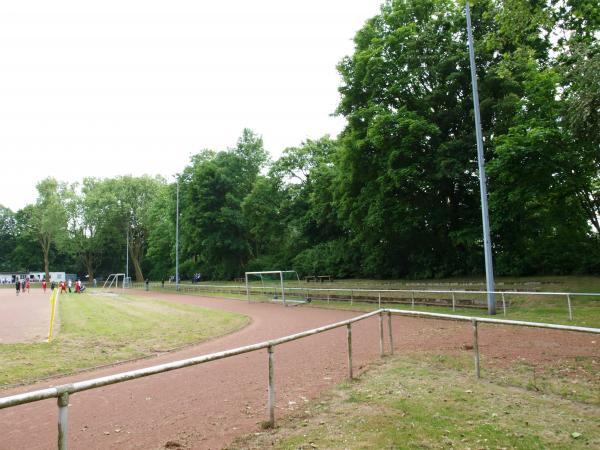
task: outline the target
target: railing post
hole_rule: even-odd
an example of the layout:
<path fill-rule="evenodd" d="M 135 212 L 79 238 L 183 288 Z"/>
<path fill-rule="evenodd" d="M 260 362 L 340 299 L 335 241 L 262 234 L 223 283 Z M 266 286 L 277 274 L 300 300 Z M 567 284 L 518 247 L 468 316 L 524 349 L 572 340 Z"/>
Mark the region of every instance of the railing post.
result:
<path fill-rule="evenodd" d="M 350 304 L 353 305 L 353 290 L 351 290 L 351 300 Z"/>
<path fill-rule="evenodd" d="M 250 303 L 250 290 L 248 282 L 248 276 L 249 275 L 245 274 L 245 277 L 246 293 L 248 303 Z"/>
<path fill-rule="evenodd" d="M 411 295 L 412 303 L 411 301 L 412 305 L 412 309 L 413 307 L 414 309 L 415 303 L 414 291 L 412 291 Z"/>
<path fill-rule="evenodd" d="M 569 320 L 573 320 L 572 312 L 572 308 L 571 303 L 570 294 L 567 294 L 566 296 L 567 298 L 569 314 Z"/>
<path fill-rule="evenodd" d="M 63 392 L 57 397 L 58 411 L 58 450 L 67 450 L 68 432 L 68 416 L 69 392 Z"/>
<path fill-rule="evenodd" d="M 392 325 L 392 313 L 388 311 L 388 330 L 389 334 L 390 350 L 390 355 L 394 354 L 393 340 Z"/>
<path fill-rule="evenodd" d="M 330 293 L 328 290 L 327 295 L 327 304 L 331 303 L 330 302 Z"/>
<path fill-rule="evenodd" d="M 473 343 L 474 355 L 476 374 L 477 379 L 481 378 L 480 377 L 480 358 L 478 340 L 478 324 L 477 320 L 473 319 L 472 321 L 473 333 Z"/>
<path fill-rule="evenodd" d="M 275 427 L 275 395 L 274 372 L 274 363 L 273 346 L 269 345 L 267 349 L 268 353 L 268 401 L 269 423 L 270 427 Z"/>
<path fill-rule="evenodd" d="M 381 293 L 379 290 L 378 295 L 378 306 L 380 310 L 381 308 Z"/>
<path fill-rule="evenodd" d="M 348 376 L 351 381 L 353 378 L 353 374 L 352 353 L 352 328 L 350 323 L 348 324 L 347 325 L 347 334 L 348 356 Z"/>
<path fill-rule="evenodd" d="M 452 310 L 455 311 L 455 294 L 456 293 L 452 292 Z"/>
<path fill-rule="evenodd" d="M 380 348 L 380 357 L 384 358 L 384 335 L 383 316 L 383 312 L 379 312 L 379 328 L 380 340 L 379 344 Z"/>
<path fill-rule="evenodd" d="M 506 316 L 506 310 L 505 295 L 503 291 L 501 295 L 502 297 L 503 311 L 503 315 Z"/>

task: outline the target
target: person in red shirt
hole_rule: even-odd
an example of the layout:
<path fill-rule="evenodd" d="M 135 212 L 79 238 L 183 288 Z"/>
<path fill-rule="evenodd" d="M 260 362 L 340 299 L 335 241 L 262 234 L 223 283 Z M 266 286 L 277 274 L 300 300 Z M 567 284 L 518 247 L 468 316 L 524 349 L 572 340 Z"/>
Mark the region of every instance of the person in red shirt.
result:
<path fill-rule="evenodd" d="M 62 293 L 66 293 L 66 283 L 63 281 L 61 281 L 60 284 L 60 292 Z"/>
<path fill-rule="evenodd" d="M 75 285 L 75 293 L 80 293 L 81 282 L 80 280 L 76 280 Z"/>
<path fill-rule="evenodd" d="M 27 278 L 25 286 L 27 290 L 28 294 L 30 290 L 30 280 L 28 279 Z"/>
<path fill-rule="evenodd" d="M 44 279 L 43 278 L 42 285 L 43 292 L 46 292 L 47 284 L 46 280 Z"/>

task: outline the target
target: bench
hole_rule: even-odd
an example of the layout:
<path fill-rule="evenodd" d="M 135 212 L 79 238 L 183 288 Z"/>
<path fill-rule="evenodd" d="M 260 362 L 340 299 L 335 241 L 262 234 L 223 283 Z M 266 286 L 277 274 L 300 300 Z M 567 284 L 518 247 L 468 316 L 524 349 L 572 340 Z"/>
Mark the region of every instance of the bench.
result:
<path fill-rule="evenodd" d="M 317 277 L 319 282 L 324 283 L 322 282 L 327 281 L 331 282 L 332 281 L 332 277 L 329 275 L 321 275 Z"/>
<path fill-rule="evenodd" d="M 317 281 L 317 277 L 313 275 L 314 276 L 305 276 L 305 278 L 304 276 L 305 282 L 309 283 L 308 282 L 312 281 L 316 282 Z"/>

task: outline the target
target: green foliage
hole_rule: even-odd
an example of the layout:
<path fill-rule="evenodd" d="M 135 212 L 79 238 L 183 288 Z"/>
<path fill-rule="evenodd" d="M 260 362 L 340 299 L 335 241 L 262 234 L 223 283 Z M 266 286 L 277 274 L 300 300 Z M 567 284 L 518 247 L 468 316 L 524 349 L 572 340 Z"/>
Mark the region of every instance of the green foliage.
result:
<path fill-rule="evenodd" d="M 175 259 L 175 230 L 176 208 L 175 200 L 176 194 L 175 190 L 176 188 L 175 184 L 161 186 L 151 204 L 148 216 L 151 226 L 149 227 L 148 246 L 146 256 L 147 264 L 149 268 L 149 277 L 154 280 L 164 280 L 174 273 Z"/>
<path fill-rule="evenodd" d="M 482 274 L 483 260 L 480 202 L 464 3 L 453 0 L 387 0 L 355 35 L 355 52 L 339 62 L 341 100 L 337 111 L 348 123 L 337 140 L 326 136 L 285 149 L 278 160 L 270 162 L 261 137 L 245 128 L 235 146 L 226 150 L 206 149 L 193 156 L 180 176 L 180 273 L 187 278 L 200 271 L 206 279 L 239 277 L 245 270 L 294 269 L 305 275 L 324 274 L 378 278 L 416 277 L 421 278 Z M 474 3 L 472 12 L 496 274 L 517 274 L 596 272 L 600 270 L 600 45 L 600 8 L 594 1 L 535 2 L 528 0 L 484 0 Z M 125 266 L 126 235 L 130 240 L 130 258 L 138 281 L 146 275 L 158 280 L 174 274 L 175 184 L 146 176 L 84 181 L 79 198 L 72 188 L 49 178 L 41 183 L 38 203 L 13 213 L 0 209 L 0 267 L 31 268 L 44 264 L 60 264 L 88 274 L 113 272 Z M 42 243 L 42 256 L 31 243 Z"/>
<path fill-rule="evenodd" d="M 347 278 L 355 275 L 358 267 L 357 261 L 353 257 L 356 253 L 352 252 L 347 241 L 342 239 L 320 243 L 301 252 L 293 259 L 293 266 L 300 274 L 309 275 L 330 275 L 336 278 Z"/>
<path fill-rule="evenodd" d="M 262 139 L 249 130 L 244 131 L 235 148 L 219 152 L 205 151 L 192 158 L 192 163 L 184 171 L 181 189 L 181 231 L 183 252 L 186 257 L 192 259 L 203 273 L 212 278 L 229 279 L 240 275 L 251 254 L 248 226 L 242 211 L 242 203 L 246 194 L 252 190 L 261 169 L 267 163 L 267 155 L 263 147 Z"/>
<path fill-rule="evenodd" d="M 15 215 L 11 210 L 1 205 L 0 206 L 0 271 L 9 271 L 13 269 L 11 266 L 13 253 L 15 251 L 17 235 Z"/>
<path fill-rule="evenodd" d="M 463 8 L 452 1 L 404 1 L 385 2 L 380 14 L 369 21 L 355 37 L 356 52 L 341 62 L 339 69 L 343 79 L 339 112 L 349 120 L 343 135 L 339 162 L 337 199 L 342 217 L 349 222 L 354 242 L 362 249 L 362 273 L 367 276 L 413 276 L 428 277 L 481 272 L 481 233 L 468 62 Z M 598 204 L 593 181 L 598 175 L 598 144 L 592 145 L 593 152 L 580 151 L 568 130 L 560 126 L 564 109 L 560 96 L 560 85 L 566 86 L 552 53 L 563 49 L 552 47 L 551 34 L 559 32 L 569 14 L 558 20 L 553 6 L 518 0 L 499 2 L 478 2 L 473 9 L 481 108 L 490 182 L 490 204 L 494 246 L 500 273 L 537 273 L 568 272 L 593 268 L 584 254 L 598 254 L 598 243 L 587 222 L 597 223 Z"/>

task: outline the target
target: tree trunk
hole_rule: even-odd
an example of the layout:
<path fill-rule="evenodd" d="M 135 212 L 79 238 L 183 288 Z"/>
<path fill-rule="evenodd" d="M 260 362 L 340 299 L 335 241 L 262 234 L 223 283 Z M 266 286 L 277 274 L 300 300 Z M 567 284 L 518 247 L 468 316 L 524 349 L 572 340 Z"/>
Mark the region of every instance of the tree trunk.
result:
<path fill-rule="evenodd" d="M 40 239 L 40 243 L 42 248 L 43 254 L 44 264 L 44 268 L 46 280 L 49 284 L 50 280 L 49 273 L 49 257 L 50 243 L 50 239 L 44 235 L 42 235 Z"/>
<path fill-rule="evenodd" d="M 90 282 L 92 282 L 94 278 L 94 270 L 93 259 L 94 258 L 89 255 L 87 255 L 85 259 L 85 264 L 88 277 L 87 280 Z"/>
<path fill-rule="evenodd" d="M 141 246 L 135 241 L 130 244 L 130 250 L 131 262 L 133 263 L 135 272 L 136 280 L 138 282 L 143 282 L 144 280 L 143 274 L 141 268 L 140 258 L 141 250 Z"/>
<path fill-rule="evenodd" d="M 135 274 L 137 283 L 138 282 L 143 282 L 144 280 L 143 274 L 141 268 L 141 266 L 137 258 L 132 255 L 131 259 L 134 266 Z"/>
<path fill-rule="evenodd" d="M 48 252 L 46 251 L 44 251 L 44 266 L 45 276 L 46 282 L 50 282 L 49 273 L 49 261 Z"/>

